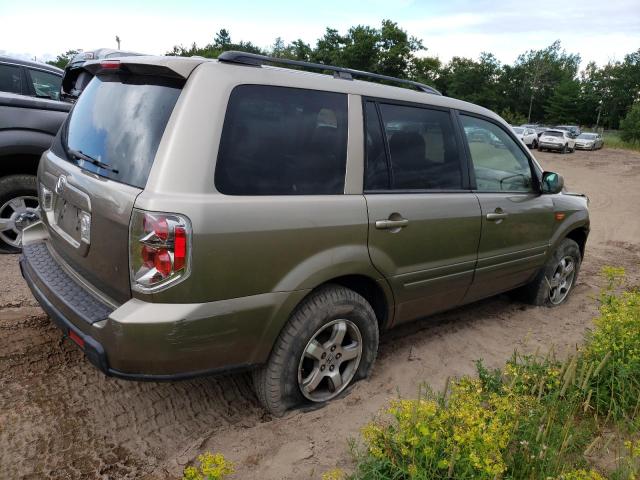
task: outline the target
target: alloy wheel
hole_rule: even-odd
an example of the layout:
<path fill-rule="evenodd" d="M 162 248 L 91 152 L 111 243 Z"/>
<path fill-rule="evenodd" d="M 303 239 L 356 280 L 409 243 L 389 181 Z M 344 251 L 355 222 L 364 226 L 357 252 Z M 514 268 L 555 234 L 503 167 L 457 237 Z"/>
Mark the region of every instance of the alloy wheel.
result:
<path fill-rule="evenodd" d="M 21 248 L 22 240 L 22 232 L 28 226 L 36 222 L 40 219 L 40 214 L 38 198 L 31 195 L 25 195 L 12 198 L 0 206 L 0 240 L 12 247 L 17 248 Z"/>
<path fill-rule="evenodd" d="M 549 299 L 552 304 L 557 305 L 563 302 L 567 297 L 575 279 L 576 270 L 576 266 L 574 258 L 570 256 L 565 256 L 557 265 L 552 277 L 549 281 Z"/>
<path fill-rule="evenodd" d="M 301 392 L 305 398 L 314 402 L 325 402 L 339 395 L 349 384 L 357 371 L 362 355 L 362 336 L 357 326 L 348 319 L 337 319 L 326 324 L 316 331 L 307 344 L 300 359 L 298 369 L 298 384 Z"/>

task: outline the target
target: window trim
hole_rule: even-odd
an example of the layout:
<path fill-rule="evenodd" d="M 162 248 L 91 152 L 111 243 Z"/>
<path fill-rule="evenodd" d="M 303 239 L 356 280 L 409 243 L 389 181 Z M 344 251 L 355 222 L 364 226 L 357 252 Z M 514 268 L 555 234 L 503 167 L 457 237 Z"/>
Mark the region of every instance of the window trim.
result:
<path fill-rule="evenodd" d="M 364 139 L 364 161 L 363 194 L 437 194 L 450 193 L 455 194 L 472 192 L 471 178 L 469 174 L 469 158 L 464 150 L 465 142 L 461 135 L 455 110 L 451 108 L 436 105 L 391 99 L 380 97 L 362 96 L 362 100 Z M 462 189 L 392 189 L 393 181 L 393 169 L 391 165 L 391 158 L 389 145 L 379 104 L 385 104 L 439 111 L 449 113 L 459 158 L 462 178 Z M 366 188 L 366 176 L 368 164 L 366 137 L 367 133 L 366 114 L 366 102 L 374 103 L 383 138 L 388 176 L 388 190 L 370 190 Z"/>
<path fill-rule="evenodd" d="M 484 115 L 463 110 L 455 109 L 455 115 L 457 119 L 458 128 L 464 144 L 464 148 L 467 158 L 468 172 L 470 181 L 471 191 L 476 194 L 496 194 L 500 193 L 509 194 L 524 194 L 528 195 L 535 194 L 542 195 L 541 184 L 541 174 L 532 158 L 531 153 L 525 150 L 513 132 L 506 128 L 498 121 Z M 504 190 L 490 191 L 478 190 L 476 181 L 474 168 L 468 140 L 464 131 L 464 127 L 461 116 L 466 116 L 482 120 L 492 124 L 499 128 L 511 138 L 526 158 L 530 168 L 533 184 L 533 190 L 528 192 Z"/>
<path fill-rule="evenodd" d="M 227 96 L 217 149 L 213 166 L 213 187 L 216 193 L 224 196 L 246 198 L 252 197 L 256 198 L 273 197 L 291 198 L 302 197 L 312 197 L 343 196 L 347 195 L 347 186 L 349 163 L 350 121 L 349 94 L 344 92 L 323 89 L 305 88 L 296 86 L 277 84 L 249 82 L 234 84 Z M 220 162 L 223 138 L 225 127 L 230 110 L 232 96 L 236 88 L 246 86 L 268 87 L 311 92 L 336 94 L 344 96 L 346 107 L 346 132 L 344 182 L 342 191 L 338 193 L 290 194 L 255 194 L 247 195 L 226 193 L 220 190 L 216 177 Z"/>

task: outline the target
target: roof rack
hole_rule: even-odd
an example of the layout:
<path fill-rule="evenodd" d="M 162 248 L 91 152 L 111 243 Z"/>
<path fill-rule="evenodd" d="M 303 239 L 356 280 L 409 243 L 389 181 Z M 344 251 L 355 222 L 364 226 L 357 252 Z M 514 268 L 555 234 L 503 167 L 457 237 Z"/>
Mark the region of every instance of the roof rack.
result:
<path fill-rule="evenodd" d="M 289 59 L 279 58 L 239 51 L 225 51 L 217 59 L 222 62 L 246 65 L 261 66 L 265 64 L 284 65 L 288 65 L 302 67 L 309 69 L 328 71 L 333 71 L 335 78 L 347 80 L 351 80 L 354 78 L 373 79 L 382 80 L 399 84 L 412 86 L 418 90 L 427 93 L 437 95 L 442 95 L 439 91 L 428 85 L 417 82 L 379 74 L 335 66 Z"/>

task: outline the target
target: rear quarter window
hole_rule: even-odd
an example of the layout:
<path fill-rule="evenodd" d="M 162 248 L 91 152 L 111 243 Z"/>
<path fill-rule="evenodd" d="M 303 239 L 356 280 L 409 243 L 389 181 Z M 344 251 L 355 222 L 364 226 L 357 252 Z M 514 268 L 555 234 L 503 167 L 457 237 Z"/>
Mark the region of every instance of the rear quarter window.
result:
<path fill-rule="evenodd" d="M 347 143 L 347 98 L 345 94 L 283 87 L 256 85 L 241 85 L 234 88 L 230 96 L 223 129 L 215 173 L 216 188 L 222 193 L 230 195 L 299 195 L 340 194 L 344 192 Z"/>

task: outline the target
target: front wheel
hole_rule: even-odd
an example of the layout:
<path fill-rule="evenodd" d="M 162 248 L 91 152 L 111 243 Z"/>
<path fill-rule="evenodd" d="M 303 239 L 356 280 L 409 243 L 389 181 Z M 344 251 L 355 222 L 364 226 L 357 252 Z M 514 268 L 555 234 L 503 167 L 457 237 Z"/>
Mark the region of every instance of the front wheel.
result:
<path fill-rule="evenodd" d="M 22 231 L 28 226 L 40 220 L 40 214 L 36 186 L 36 177 L 31 175 L 10 175 L 0 179 L 0 252 L 7 253 L 16 253 L 20 251 L 22 244 Z"/>
<path fill-rule="evenodd" d="M 301 303 L 284 327 L 276 341 L 267 364 L 254 372 L 254 384 L 258 398 L 268 411 L 277 416 L 281 416 L 289 409 L 304 403 L 323 404 L 337 397 L 356 381 L 368 376 L 377 353 L 379 335 L 377 319 L 371 306 L 364 298 L 352 290 L 336 285 L 328 285 L 314 292 Z"/>
<path fill-rule="evenodd" d="M 523 300 L 534 305 L 552 307 L 560 305 L 566 301 L 576 284 L 581 264 L 582 256 L 578 244 L 573 240 L 565 238 L 558 246 L 539 273 L 531 283 L 521 288 L 519 292 Z"/>

